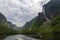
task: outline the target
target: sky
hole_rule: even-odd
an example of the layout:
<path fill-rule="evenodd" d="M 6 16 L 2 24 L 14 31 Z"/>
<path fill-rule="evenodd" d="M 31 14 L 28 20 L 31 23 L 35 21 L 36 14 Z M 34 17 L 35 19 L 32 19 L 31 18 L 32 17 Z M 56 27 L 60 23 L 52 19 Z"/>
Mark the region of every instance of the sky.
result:
<path fill-rule="evenodd" d="M 42 12 L 42 6 L 48 2 L 50 0 L 0 0 L 0 12 L 4 15 L 5 15 L 8 21 L 12 22 L 12 23 L 17 25 L 18 27 L 22 27 L 25 23 L 30 21 L 31 20 L 36 16 L 38 15 L 38 12 Z"/>

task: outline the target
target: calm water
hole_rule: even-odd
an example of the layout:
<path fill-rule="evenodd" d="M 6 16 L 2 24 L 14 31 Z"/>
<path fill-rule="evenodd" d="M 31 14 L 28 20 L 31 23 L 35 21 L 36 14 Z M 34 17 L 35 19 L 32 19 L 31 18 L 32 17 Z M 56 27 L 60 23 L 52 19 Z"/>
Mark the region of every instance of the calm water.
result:
<path fill-rule="evenodd" d="M 5 40 L 38 40 L 40 39 L 36 39 L 23 35 L 11 35 L 13 36 L 9 36 L 4 39 Z"/>

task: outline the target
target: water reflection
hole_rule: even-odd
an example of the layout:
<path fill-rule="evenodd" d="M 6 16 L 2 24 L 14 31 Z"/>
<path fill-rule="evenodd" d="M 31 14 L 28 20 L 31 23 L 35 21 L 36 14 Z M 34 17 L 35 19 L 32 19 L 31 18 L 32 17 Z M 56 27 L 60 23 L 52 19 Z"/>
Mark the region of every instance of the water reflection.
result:
<path fill-rule="evenodd" d="M 8 37 L 7 37 L 3 40 L 38 40 L 40 39 L 36 39 L 23 35 L 13 35 Z"/>

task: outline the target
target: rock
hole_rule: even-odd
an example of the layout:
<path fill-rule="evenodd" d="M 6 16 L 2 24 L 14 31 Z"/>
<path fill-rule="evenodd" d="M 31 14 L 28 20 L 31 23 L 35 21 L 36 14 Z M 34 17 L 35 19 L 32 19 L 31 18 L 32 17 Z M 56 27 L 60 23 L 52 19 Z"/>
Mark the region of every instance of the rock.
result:
<path fill-rule="evenodd" d="M 31 27 L 37 27 L 44 23 L 46 20 L 47 22 L 46 16 L 42 13 L 39 12 L 38 15 L 39 16 L 37 16 L 31 20 L 31 21 L 26 23 L 23 27 L 24 29 L 30 27 L 29 30 L 31 30 Z"/>
<path fill-rule="evenodd" d="M 6 17 L 2 14 L 0 12 L 0 22 L 6 22 L 7 21 Z"/>
<path fill-rule="evenodd" d="M 51 19 L 57 15 L 58 15 L 59 12 L 60 14 L 60 0 L 52 0 L 50 1 L 46 4 L 43 6 L 43 14 L 47 14 L 45 15 L 49 18 L 47 19 Z"/>
<path fill-rule="evenodd" d="M 45 21 L 47 20 L 45 14 L 41 13 L 38 13 L 38 20 L 39 18 L 42 22 L 42 20 Z"/>

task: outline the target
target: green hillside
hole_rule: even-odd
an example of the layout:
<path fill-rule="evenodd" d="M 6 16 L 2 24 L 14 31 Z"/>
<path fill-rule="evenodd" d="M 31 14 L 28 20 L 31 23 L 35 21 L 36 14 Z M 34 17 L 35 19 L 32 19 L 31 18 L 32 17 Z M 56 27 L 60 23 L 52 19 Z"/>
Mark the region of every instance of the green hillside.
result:
<path fill-rule="evenodd" d="M 9 24 L 5 16 L 1 13 L 0 14 L 0 34 L 4 34 L 9 33 L 9 34 L 13 33 L 17 33 L 17 31 L 11 28 L 12 24 L 11 26 L 10 23 Z"/>
<path fill-rule="evenodd" d="M 47 21 L 45 17 L 42 13 L 39 13 L 38 16 L 37 16 L 30 21 L 29 23 L 25 24 L 24 29 L 22 31 L 25 33 L 33 33 L 37 32 L 37 27 L 38 29 L 40 25 L 41 26 L 45 21 Z M 26 25 L 29 24 L 28 26 Z M 32 29 L 33 29 L 33 30 L 32 31 Z"/>
<path fill-rule="evenodd" d="M 9 23 L 4 15 L 0 13 L 0 40 L 1 40 L 6 37 L 10 35 L 18 34 L 19 32 L 15 30 L 12 28 L 10 27 L 13 26 Z"/>
<path fill-rule="evenodd" d="M 39 19 L 36 19 L 33 21 L 32 22 L 28 28 L 22 30 L 23 33 L 34 33 L 38 35 L 41 35 L 43 40 L 58 40 L 56 39 L 60 40 L 60 15 L 57 16 L 46 22 L 41 25 L 37 23 L 38 21 L 37 20 Z M 35 25 L 34 26 L 34 24 L 35 24 Z M 36 27 L 36 25 L 37 25 L 37 26 Z"/>
<path fill-rule="evenodd" d="M 9 28 L 7 23 L 0 23 L 0 33 L 7 34 L 5 33 L 10 33 L 8 34 L 13 33 L 18 32 L 16 31 L 11 28 Z"/>

